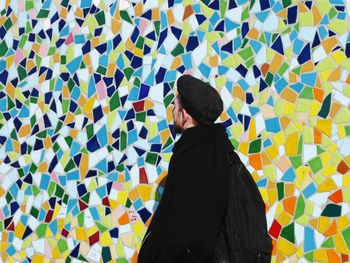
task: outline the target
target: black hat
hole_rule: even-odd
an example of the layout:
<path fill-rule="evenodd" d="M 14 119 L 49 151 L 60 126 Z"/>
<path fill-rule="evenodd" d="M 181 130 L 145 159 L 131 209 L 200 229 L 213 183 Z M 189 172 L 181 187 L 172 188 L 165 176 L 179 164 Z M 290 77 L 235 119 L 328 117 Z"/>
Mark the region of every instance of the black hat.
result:
<path fill-rule="evenodd" d="M 181 100 L 182 107 L 197 121 L 202 124 L 207 125 L 213 124 L 220 115 L 223 110 L 223 102 L 220 96 L 216 90 L 208 84 L 190 75 L 183 75 L 178 79 L 177 83 L 177 87 Z"/>

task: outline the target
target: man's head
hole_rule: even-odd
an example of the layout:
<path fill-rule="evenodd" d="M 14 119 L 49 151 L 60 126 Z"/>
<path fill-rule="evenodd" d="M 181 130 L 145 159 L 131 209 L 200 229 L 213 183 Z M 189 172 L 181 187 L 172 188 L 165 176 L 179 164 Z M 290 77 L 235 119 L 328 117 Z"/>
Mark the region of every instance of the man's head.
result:
<path fill-rule="evenodd" d="M 173 112 L 174 125 L 177 132 L 181 132 L 188 128 L 199 124 L 204 125 L 210 125 L 214 123 L 223 110 L 223 102 L 220 96 L 216 90 L 208 84 L 190 75 L 183 75 L 178 79 L 177 84 L 178 95 L 175 100 L 175 106 Z"/>

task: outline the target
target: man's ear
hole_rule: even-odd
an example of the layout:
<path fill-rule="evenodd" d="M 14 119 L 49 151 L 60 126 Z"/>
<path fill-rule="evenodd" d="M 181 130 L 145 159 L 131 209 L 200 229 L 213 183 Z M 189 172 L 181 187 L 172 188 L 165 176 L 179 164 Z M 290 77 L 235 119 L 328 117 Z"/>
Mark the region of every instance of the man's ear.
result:
<path fill-rule="evenodd" d="M 193 118 L 191 116 L 183 107 L 182 112 L 183 116 L 182 114 L 183 120 L 187 120 L 186 121 Z"/>

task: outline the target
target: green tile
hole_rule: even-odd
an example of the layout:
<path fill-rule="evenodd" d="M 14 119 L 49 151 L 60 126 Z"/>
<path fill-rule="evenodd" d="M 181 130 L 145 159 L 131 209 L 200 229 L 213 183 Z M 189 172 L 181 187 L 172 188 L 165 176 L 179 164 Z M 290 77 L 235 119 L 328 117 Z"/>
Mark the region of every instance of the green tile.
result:
<path fill-rule="evenodd" d="M 58 247 L 60 252 L 61 253 L 66 252 L 64 251 L 68 250 L 68 245 L 66 240 L 62 239 L 60 239 L 57 244 Z"/>
<path fill-rule="evenodd" d="M 314 252 L 311 252 L 307 253 L 304 255 L 305 259 L 309 261 L 310 262 L 314 262 Z"/>
<path fill-rule="evenodd" d="M 270 87 L 273 81 L 274 75 L 272 73 L 268 71 L 267 75 L 266 76 L 265 81 Z"/>
<path fill-rule="evenodd" d="M 62 103 L 62 110 L 65 115 L 68 111 L 69 109 L 69 100 L 63 100 Z"/>
<path fill-rule="evenodd" d="M 327 118 L 328 115 L 330 110 L 331 101 L 331 97 L 332 93 L 328 94 L 326 98 L 324 100 L 322 104 L 322 106 L 318 114 L 318 116 L 322 117 L 323 118 Z"/>
<path fill-rule="evenodd" d="M 88 191 L 86 194 L 81 197 L 81 200 L 85 202 L 87 205 L 89 203 L 90 195 L 90 194 Z"/>
<path fill-rule="evenodd" d="M 33 163 L 32 163 L 30 167 L 30 172 L 33 174 L 36 172 L 38 167 Z"/>
<path fill-rule="evenodd" d="M 281 232 L 281 237 L 282 237 L 291 242 L 292 243 L 296 242 L 295 241 L 294 227 L 294 223 L 292 223 L 288 225 L 283 228 Z"/>
<path fill-rule="evenodd" d="M 89 124 L 86 126 L 86 130 L 88 139 L 91 139 L 93 137 L 94 133 L 94 126 L 93 124 Z"/>
<path fill-rule="evenodd" d="M 6 30 L 9 30 L 12 26 L 13 24 L 10 18 L 8 18 L 4 24 L 3 26 L 4 26 Z"/>
<path fill-rule="evenodd" d="M 282 200 L 284 197 L 284 182 L 278 182 L 277 184 L 278 200 Z"/>
<path fill-rule="evenodd" d="M 278 74 L 281 76 L 284 74 L 289 67 L 289 65 L 288 64 L 284 62 L 278 71 Z"/>
<path fill-rule="evenodd" d="M 127 11 L 123 10 L 121 11 L 120 12 L 120 17 L 124 20 L 132 24 L 133 24 L 133 23 Z"/>
<path fill-rule="evenodd" d="M 38 238 L 39 238 L 45 237 L 45 235 L 47 228 L 47 224 L 42 223 L 42 224 L 39 225 L 36 231 L 36 232 L 38 236 Z"/>
<path fill-rule="evenodd" d="M 78 214 L 77 218 L 79 227 L 83 227 L 84 225 L 84 212 L 80 212 L 82 213 Z"/>
<path fill-rule="evenodd" d="M 314 99 L 313 94 L 313 89 L 311 87 L 307 86 L 305 86 L 301 92 L 299 96 L 299 98 L 308 99 L 313 100 Z"/>
<path fill-rule="evenodd" d="M 334 248 L 334 244 L 333 237 L 328 238 L 326 241 L 325 240 L 321 246 L 323 248 Z"/>
<path fill-rule="evenodd" d="M 48 191 L 49 196 L 52 196 L 55 189 L 56 184 L 55 183 L 51 181 L 48 188 L 47 193 Z"/>
<path fill-rule="evenodd" d="M 155 153 L 149 152 L 148 154 L 147 152 L 146 160 L 144 160 L 148 163 L 155 165 L 158 157 L 159 156 Z"/>
<path fill-rule="evenodd" d="M 303 215 L 304 214 L 305 206 L 305 202 L 302 196 L 298 196 L 300 197 L 298 198 L 296 207 L 295 214 L 294 218 L 296 219 Z"/>
<path fill-rule="evenodd" d="M 302 165 L 302 156 L 300 155 L 296 156 L 293 156 L 289 157 L 290 160 L 294 169 L 296 169 Z"/>
<path fill-rule="evenodd" d="M 107 68 L 103 66 L 100 65 L 97 69 L 96 71 L 101 74 L 104 75 L 106 75 L 107 71 Z"/>
<path fill-rule="evenodd" d="M 25 3 L 25 7 L 26 11 L 28 11 L 34 8 L 34 4 L 33 0 L 27 0 Z"/>
<path fill-rule="evenodd" d="M 27 77 L 27 72 L 25 68 L 23 68 L 20 64 L 17 69 L 18 74 L 20 81 L 21 81 Z"/>
<path fill-rule="evenodd" d="M 7 192 L 5 198 L 8 204 L 9 203 L 10 203 L 13 198 L 11 194 L 9 193 L 11 192 Z"/>
<path fill-rule="evenodd" d="M 143 49 L 144 43 L 144 38 L 141 36 L 140 35 L 136 43 L 136 47 L 140 49 Z"/>
<path fill-rule="evenodd" d="M 126 149 L 127 145 L 127 133 L 125 131 L 121 131 L 120 138 L 120 151 L 124 151 L 122 150 Z"/>
<path fill-rule="evenodd" d="M 95 18 L 98 24 L 101 26 L 105 25 L 106 21 L 105 20 L 105 15 L 103 10 L 99 12 L 95 15 Z"/>
<path fill-rule="evenodd" d="M 55 195 L 57 197 L 62 198 L 64 194 L 64 189 L 59 185 L 56 186 Z"/>
<path fill-rule="evenodd" d="M 128 68 L 123 69 L 124 74 L 127 79 L 127 80 L 131 80 L 130 79 L 134 72 L 134 69 L 130 67 Z"/>
<path fill-rule="evenodd" d="M 43 9 L 41 9 L 38 14 L 37 17 L 38 18 L 47 18 L 49 14 L 49 10 Z"/>
<path fill-rule="evenodd" d="M 173 93 L 170 93 L 169 95 L 164 98 L 164 105 L 166 109 L 173 100 L 174 98 L 175 97 Z"/>
<path fill-rule="evenodd" d="M 34 218 L 38 218 L 39 212 L 39 210 L 37 208 L 33 207 L 32 207 L 30 211 L 30 215 L 34 217 Z"/>
<path fill-rule="evenodd" d="M 239 52 L 238 53 L 241 57 L 243 60 L 247 60 L 254 55 L 254 54 L 251 47 L 250 46 L 246 48 Z"/>
<path fill-rule="evenodd" d="M 341 209 L 342 207 L 338 205 L 334 204 L 328 204 L 325 208 L 321 214 L 321 216 L 330 217 L 337 217 L 341 216 Z"/>
<path fill-rule="evenodd" d="M 257 153 L 261 151 L 261 140 L 259 137 L 259 139 L 252 141 L 249 146 L 249 153 Z"/>
<path fill-rule="evenodd" d="M 140 112 L 136 113 L 136 120 L 141 122 L 145 122 L 147 114 L 145 113 L 147 112 Z"/>
<path fill-rule="evenodd" d="M 110 253 L 110 248 L 108 247 L 103 247 L 102 250 L 102 261 L 104 262 L 108 262 L 112 260 L 111 251 Z"/>
<path fill-rule="evenodd" d="M 310 165 L 311 169 L 314 172 L 312 173 L 316 173 L 319 172 L 322 168 L 322 162 L 319 156 L 318 156 L 314 158 L 309 161 L 308 164 Z"/>
<path fill-rule="evenodd" d="M 184 53 L 184 47 L 179 43 L 174 49 L 171 53 L 174 57 L 175 57 Z"/>
<path fill-rule="evenodd" d="M 350 250 L 350 226 L 347 227 L 347 228 L 342 231 L 342 234 L 347 246 L 348 250 Z"/>
<path fill-rule="evenodd" d="M 329 14 L 329 19 L 331 20 L 337 15 L 337 11 L 333 6 L 329 11 L 328 16 Z"/>
<path fill-rule="evenodd" d="M 110 107 L 110 111 L 112 111 L 118 108 L 118 106 L 119 108 L 121 104 L 118 92 L 117 90 L 113 95 L 109 102 Z"/>
<path fill-rule="evenodd" d="M 108 228 L 104 226 L 104 225 L 97 221 L 95 222 L 97 227 L 98 228 L 100 233 L 102 233 L 108 230 Z"/>

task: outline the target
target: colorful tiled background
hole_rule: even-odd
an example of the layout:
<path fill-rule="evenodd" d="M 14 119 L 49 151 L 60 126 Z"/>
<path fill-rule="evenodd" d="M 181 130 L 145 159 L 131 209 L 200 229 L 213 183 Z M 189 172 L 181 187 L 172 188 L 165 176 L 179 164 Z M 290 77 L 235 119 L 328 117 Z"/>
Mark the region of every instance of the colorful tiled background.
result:
<path fill-rule="evenodd" d="M 220 118 L 243 161 L 249 166 L 266 203 L 269 232 L 274 241 L 273 262 L 342 262 L 349 260 L 350 242 L 350 103 L 350 17 L 350 2 L 344 0 L 284 1 L 266 0 L 205 0 L 201 1 L 155 0 L 17 0 L 0 0 L 0 244 L 1 262 L 38 262 L 63 259 L 67 262 L 88 261 L 106 261 L 129 262 L 137 249 L 161 195 L 174 140 L 171 114 L 176 80 L 182 73 L 189 73 L 208 81 L 220 92 L 225 104 L 225 111 Z"/>

